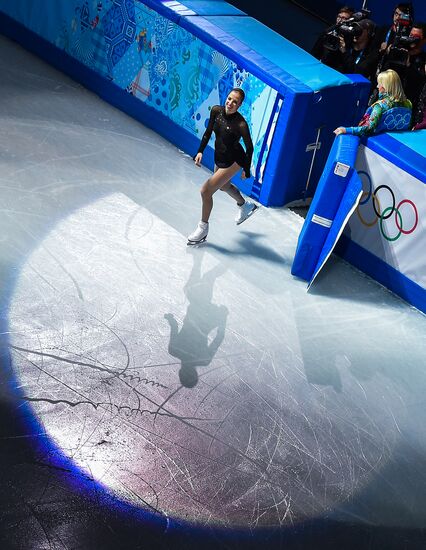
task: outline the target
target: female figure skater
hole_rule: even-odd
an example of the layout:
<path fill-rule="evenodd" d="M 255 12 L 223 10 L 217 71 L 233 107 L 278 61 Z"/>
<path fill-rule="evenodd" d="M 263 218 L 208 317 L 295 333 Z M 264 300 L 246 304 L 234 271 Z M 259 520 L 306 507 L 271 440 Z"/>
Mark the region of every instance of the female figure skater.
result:
<path fill-rule="evenodd" d="M 209 123 L 204 134 L 198 151 L 194 159 L 196 165 L 200 167 L 203 154 L 213 131 L 215 132 L 215 173 L 201 186 L 202 210 L 201 220 L 194 231 L 188 237 L 188 245 L 198 244 L 205 241 L 209 230 L 209 219 L 213 205 L 213 194 L 219 189 L 229 194 L 237 203 L 239 211 L 235 219 L 236 223 L 240 224 L 253 214 L 258 207 L 253 203 L 244 199 L 237 188 L 229 180 L 243 167 L 242 179 L 250 178 L 250 168 L 253 151 L 253 146 L 248 126 L 244 118 L 238 111 L 245 97 L 244 91 L 239 88 L 233 88 L 225 101 L 225 106 L 215 105 L 211 110 Z M 246 150 L 239 144 L 241 137 L 243 138 Z"/>
<path fill-rule="evenodd" d="M 368 108 L 358 126 L 354 127 L 339 127 L 334 130 L 335 136 L 346 133 L 360 136 L 373 134 L 385 112 L 394 107 L 404 107 L 410 109 L 412 108 L 411 102 L 406 98 L 398 73 L 391 69 L 378 73 L 377 80 L 377 86 L 379 93 L 379 99 Z"/>

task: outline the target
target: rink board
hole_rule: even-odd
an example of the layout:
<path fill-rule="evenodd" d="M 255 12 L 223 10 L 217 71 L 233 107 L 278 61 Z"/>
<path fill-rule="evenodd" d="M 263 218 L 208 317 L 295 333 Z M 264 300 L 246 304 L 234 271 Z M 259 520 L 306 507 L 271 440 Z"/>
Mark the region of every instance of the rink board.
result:
<path fill-rule="evenodd" d="M 0 30 L 95 92 L 101 97 L 153 129 L 192 156 L 196 153 L 212 105 L 222 103 L 231 88 L 237 85 L 246 91 L 246 100 L 240 110 L 251 128 L 254 146 L 251 179 L 243 181 L 238 178 L 234 180 L 244 193 L 269 206 L 280 206 L 313 195 L 334 137 L 332 131 L 338 125 L 353 125 L 362 116 L 370 85 L 363 77 L 342 75 L 325 66 L 301 49 L 260 23 L 225 2 L 201 0 L 181 2 L 146 0 L 105 0 L 101 2 L 44 0 L 0 0 Z M 213 150 L 208 146 L 203 161 L 213 168 Z"/>
<path fill-rule="evenodd" d="M 360 141 L 358 137 L 350 135 L 341 135 L 335 140 L 299 237 L 292 269 L 292 274 L 308 281 L 310 286 L 335 247 L 338 254 L 422 311 L 426 313 L 426 262 L 424 252 L 426 229 L 425 221 L 426 217 L 426 131 L 382 134 Z"/>
<path fill-rule="evenodd" d="M 328 239 L 330 234 L 340 233 L 341 217 L 338 213 L 353 209 L 353 201 L 358 195 L 357 189 L 358 185 L 357 177 L 353 177 L 359 142 L 359 138 L 351 135 L 340 135 L 335 139 L 324 169 L 308 212 L 301 232 L 299 236 L 295 256 L 291 270 L 292 274 L 308 281 L 312 280 L 321 267 L 318 263 L 321 256 L 328 256 L 334 246 Z M 355 193 L 351 192 L 355 188 Z"/>
<path fill-rule="evenodd" d="M 360 145 L 356 165 L 357 172 L 362 182 L 363 191 L 359 205 L 349 221 L 336 250 L 341 256 L 422 311 L 426 313 L 426 257 L 424 253 L 426 238 L 426 130 L 418 132 L 390 133 L 372 137 Z"/>

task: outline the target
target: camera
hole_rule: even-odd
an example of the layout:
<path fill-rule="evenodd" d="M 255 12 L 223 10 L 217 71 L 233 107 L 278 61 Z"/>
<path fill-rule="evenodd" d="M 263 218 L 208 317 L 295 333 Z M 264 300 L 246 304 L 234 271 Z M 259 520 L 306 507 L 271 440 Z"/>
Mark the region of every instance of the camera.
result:
<path fill-rule="evenodd" d="M 336 51 L 339 49 L 340 41 L 340 37 L 344 38 L 346 44 L 349 45 L 352 43 L 353 39 L 358 37 L 362 34 L 363 30 L 359 24 L 358 21 L 365 18 L 365 14 L 361 12 L 357 12 L 348 20 L 337 24 L 333 26 L 332 30 L 326 33 L 323 45 L 327 50 Z"/>
<path fill-rule="evenodd" d="M 409 51 L 412 46 L 419 42 L 419 37 L 410 36 L 410 32 L 413 18 L 410 10 L 406 13 L 401 13 L 396 22 L 396 32 L 395 37 L 391 45 L 380 66 L 381 70 L 392 68 L 398 72 L 398 69 L 404 68 L 407 64 L 409 55 Z"/>
<path fill-rule="evenodd" d="M 382 64 L 383 70 L 391 68 L 395 70 L 399 67 L 405 67 L 407 64 L 409 55 L 409 51 L 412 45 L 418 43 L 420 39 L 416 37 L 406 36 L 396 36 L 394 41 L 384 59 L 384 61 Z"/>

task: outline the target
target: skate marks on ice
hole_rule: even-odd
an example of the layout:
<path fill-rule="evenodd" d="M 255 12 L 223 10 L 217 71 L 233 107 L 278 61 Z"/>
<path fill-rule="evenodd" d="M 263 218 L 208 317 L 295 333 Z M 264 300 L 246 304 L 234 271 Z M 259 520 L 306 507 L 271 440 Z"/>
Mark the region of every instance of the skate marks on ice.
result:
<path fill-rule="evenodd" d="M 202 524 L 249 527 L 286 525 L 326 512 L 354 494 L 388 461 L 399 432 L 392 414 L 393 402 L 402 396 L 395 384 L 387 384 L 381 399 L 375 399 L 375 386 L 355 383 L 349 371 L 342 372 L 343 393 L 307 384 L 292 300 L 307 297 L 303 289 L 270 294 L 257 288 L 253 282 L 266 267 L 261 261 L 252 277 L 241 277 L 242 266 L 231 269 L 228 256 L 212 248 L 192 250 L 182 246 L 182 235 L 156 216 L 119 192 L 93 202 L 65 218 L 31 254 L 21 272 L 10 308 L 11 351 L 14 365 L 25 395 L 49 437 L 80 468 L 121 499 L 163 515 L 170 515 Z"/>

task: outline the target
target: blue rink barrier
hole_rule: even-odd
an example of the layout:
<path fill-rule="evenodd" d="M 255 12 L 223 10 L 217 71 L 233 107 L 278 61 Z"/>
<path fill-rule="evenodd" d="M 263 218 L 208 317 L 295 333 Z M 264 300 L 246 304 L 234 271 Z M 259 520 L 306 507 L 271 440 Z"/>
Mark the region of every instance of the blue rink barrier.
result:
<path fill-rule="evenodd" d="M 336 137 L 331 150 L 311 204 L 298 240 L 297 248 L 291 270 L 292 274 L 308 281 L 310 286 L 332 251 L 342 230 L 359 199 L 362 191 L 360 179 L 355 171 L 355 163 L 360 139 L 354 135 L 343 134 Z"/>
<path fill-rule="evenodd" d="M 355 212 L 350 219 L 336 248 L 336 252 L 346 260 L 388 288 L 421 311 L 426 313 L 426 257 L 424 252 L 426 241 L 426 130 L 412 132 L 386 133 L 361 140 L 356 163 L 356 170 L 362 182 L 362 196 Z"/>
<path fill-rule="evenodd" d="M 360 141 L 358 137 L 345 134 L 336 138 L 300 234 L 291 273 L 308 281 L 308 289 L 335 247 L 338 254 L 422 311 L 426 313 L 426 259 L 424 252 L 426 229 L 426 131 L 416 132 L 384 133 Z"/>
<path fill-rule="evenodd" d="M 235 86 L 243 88 L 247 98 L 240 110 L 248 122 L 253 138 L 254 152 L 251 170 L 253 177 L 247 180 L 234 179 L 234 183 L 245 193 L 267 206 L 281 206 L 313 195 L 334 137 L 332 130 L 339 125 L 355 125 L 364 112 L 370 85 L 363 77 L 339 74 L 265 26 L 223 1 L 191 0 L 182 2 L 153 0 L 104 0 L 97 2 L 76 0 L 0 0 L 0 32 L 20 43 L 110 102 L 151 128 L 191 155 L 195 155 L 212 106 L 223 102 L 230 89 Z M 209 146 L 202 160 L 213 169 L 213 151 Z"/>

